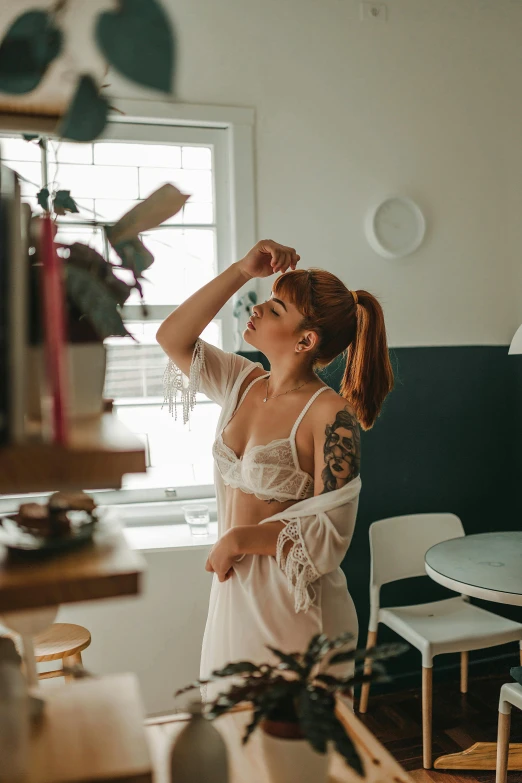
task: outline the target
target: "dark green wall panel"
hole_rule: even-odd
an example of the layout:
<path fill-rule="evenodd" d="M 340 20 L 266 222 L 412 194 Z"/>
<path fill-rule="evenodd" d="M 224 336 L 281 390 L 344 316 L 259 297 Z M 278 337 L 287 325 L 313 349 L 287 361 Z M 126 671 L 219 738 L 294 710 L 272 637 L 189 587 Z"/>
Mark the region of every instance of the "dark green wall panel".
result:
<path fill-rule="evenodd" d="M 355 534 L 343 566 L 359 617 L 361 644 L 365 641 L 369 611 L 368 590 L 370 571 L 368 528 L 372 521 L 401 514 L 446 511 L 458 514 L 467 534 L 522 528 L 522 357 L 508 355 L 508 346 L 466 346 L 462 347 L 424 347 L 391 349 L 397 383 L 373 429 L 363 434 L 361 473 L 363 485 Z M 385 587 L 382 592 L 383 605 L 396 605 L 434 600 L 450 594 L 425 576 Z M 420 655 L 413 651 L 389 665 L 392 673 L 404 676 L 413 671 L 420 675 Z M 323 372 L 324 380 L 337 390 L 342 374 L 342 361 Z M 522 622 L 522 609 L 483 604 L 487 608 Z M 471 661 L 507 652 L 499 649 L 472 654 Z M 442 656 L 441 664 L 456 664 L 455 656 Z M 392 638 L 391 632 L 383 631 L 382 638 Z"/>

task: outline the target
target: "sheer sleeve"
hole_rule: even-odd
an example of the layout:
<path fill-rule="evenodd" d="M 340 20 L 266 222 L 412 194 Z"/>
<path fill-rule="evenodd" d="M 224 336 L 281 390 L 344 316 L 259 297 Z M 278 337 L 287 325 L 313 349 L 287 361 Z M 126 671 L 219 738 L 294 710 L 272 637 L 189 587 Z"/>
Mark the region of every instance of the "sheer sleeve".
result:
<path fill-rule="evenodd" d="M 164 405 L 168 405 L 169 412 L 177 419 L 177 405 L 181 402 L 183 414 L 183 424 L 187 423 L 191 411 L 195 405 L 197 392 L 200 391 L 222 407 L 237 378 L 242 372 L 263 366 L 237 354 L 224 351 L 198 338 L 195 344 L 190 370 L 189 377 L 185 376 L 171 358 L 168 363 L 164 375 Z"/>
<path fill-rule="evenodd" d="M 332 510 L 289 520 L 278 536 L 276 555 L 276 561 L 287 577 L 289 591 L 295 595 L 295 612 L 308 611 L 316 598 L 313 583 L 322 576 L 337 569 L 341 564 L 349 547 L 354 529 L 358 503 L 356 498 L 351 503 Z"/>

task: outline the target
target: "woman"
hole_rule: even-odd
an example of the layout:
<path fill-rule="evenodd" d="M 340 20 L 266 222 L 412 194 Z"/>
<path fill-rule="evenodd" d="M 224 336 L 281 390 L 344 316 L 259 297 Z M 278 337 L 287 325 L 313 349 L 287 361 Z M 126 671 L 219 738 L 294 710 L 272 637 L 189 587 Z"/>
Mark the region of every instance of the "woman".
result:
<path fill-rule="evenodd" d="M 214 575 L 202 653 L 201 677 L 233 660 L 267 661 L 272 657 L 266 645 L 287 651 L 304 650 L 313 634 L 325 632 L 329 637 L 350 630 L 357 638 L 357 617 L 340 566 L 352 538 L 361 484 L 359 475 L 360 449 L 359 426 L 371 428 L 393 383 L 382 310 L 376 299 L 366 291 L 350 292 L 337 277 L 321 269 L 296 270 L 300 257 L 294 250 L 267 239 L 184 302 L 161 324 L 156 338 L 171 360 L 166 374 L 172 410 L 177 390 L 182 390 L 185 421 L 198 388 L 222 407 L 213 449 L 218 513 L 219 540 L 210 552 L 206 566 Z M 254 307 L 243 339 L 268 357 L 271 369 L 268 374 L 260 364 L 205 344 L 198 336 L 231 297 L 248 279 L 282 273 L 274 282 L 270 299 Z M 340 395 L 324 384 L 315 372 L 347 349 L 347 359 Z M 189 377 L 188 389 L 184 388 L 181 373 Z"/>

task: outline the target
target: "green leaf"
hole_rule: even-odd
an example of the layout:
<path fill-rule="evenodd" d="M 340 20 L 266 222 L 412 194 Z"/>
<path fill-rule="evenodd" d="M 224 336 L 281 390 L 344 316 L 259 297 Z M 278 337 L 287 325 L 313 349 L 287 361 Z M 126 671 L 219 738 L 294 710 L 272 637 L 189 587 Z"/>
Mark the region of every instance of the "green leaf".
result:
<path fill-rule="evenodd" d="M 252 290 L 248 292 L 248 297 L 253 304 L 256 304 L 257 302 L 257 295 L 255 291 Z"/>
<path fill-rule="evenodd" d="M 106 125 L 109 105 L 106 99 L 99 94 L 98 88 L 92 77 L 87 75 L 82 75 L 78 83 L 77 89 L 66 114 L 63 118 L 59 130 L 59 134 L 62 138 L 80 142 L 87 142 L 96 139 L 102 132 Z"/>
<path fill-rule="evenodd" d="M 38 134 L 22 134 L 23 139 L 28 142 L 31 142 L 40 138 Z"/>
<path fill-rule="evenodd" d="M 62 33 L 54 24 L 53 17 L 45 11 L 41 10 L 27 12 L 18 17 L 10 27 L 0 46 L 0 91 L 12 94 L 23 94 L 31 92 L 38 86 L 49 65 L 60 53 L 62 46 Z"/>
<path fill-rule="evenodd" d="M 74 243 L 68 247 L 70 253 L 67 264 L 84 269 L 102 282 L 112 296 L 121 307 L 125 304 L 134 287 L 126 283 L 114 274 L 114 269 L 118 268 L 108 262 L 93 248 L 82 243 Z"/>
<path fill-rule="evenodd" d="M 305 660 L 308 665 L 311 666 L 321 661 L 328 652 L 339 648 L 352 641 L 354 637 L 352 633 L 346 632 L 330 640 L 325 634 L 317 635 L 310 642 L 309 647 L 305 655 Z"/>
<path fill-rule="evenodd" d="M 253 732 L 263 717 L 263 710 L 254 710 L 253 717 L 251 723 L 247 726 L 245 734 L 242 739 L 242 744 L 246 744 L 250 736 Z"/>
<path fill-rule="evenodd" d="M 288 654 L 281 651 L 268 645 L 267 646 L 268 649 L 281 660 L 282 663 L 278 665 L 278 669 L 290 670 L 300 674 L 304 673 L 303 667 L 296 658 L 296 654 Z"/>
<path fill-rule="evenodd" d="M 155 0 L 120 0 L 117 10 L 100 13 L 96 27 L 96 40 L 101 51 L 112 66 L 127 78 L 139 84 L 168 93 L 172 92 L 172 81 L 174 65 L 174 44 L 173 31 L 169 19 L 161 5 Z"/>
<path fill-rule="evenodd" d="M 345 760 L 348 765 L 357 772 L 360 777 L 365 778 L 365 773 L 362 761 L 351 739 L 344 728 L 335 715 L 332 715 L 332 719 L 329 733 L 337 751 Z"/>
<path fill-rule="evenodd" d="M 46 188 L 42 188 L 37 195 L 37 199 L 38 203 L 45 211 L 49 211 L 49 190 Z"/>
<path fill-rule="evenodd" d="M 60 190 L 55 193 L 53 201 L 53 206 L 54 212 L 58 215 L 65 215 L 66 212 L 73 213 L 78 213 L 79 210 L 75 202 L 71 196 L 69 190 Z"/>
<path fill-rule="evenodd" d="M 327 749 L 327 743 L 330 738 L 325 731 L 326 724 L 323 717 L 331 711 L 335 709 L 335 702 L 332 696 L 328 692 L 323 690 L 323 694 L 318 694 L 316 690 L 305 689 L 301 691 L 297 700 L 297 712 L 299 720 L 299 724 L 304 735 L 317 752 L 324 754 Z"/>
<path fill-rule="evenodd" d="M 331 664 L 354 659 L 355 660 L 371 659 L 375 661 L 386 660 L 400 655 L 409 649 L 409 645 L 400 642 L 384 644 L 366 650 L 362 649 L 352 652 L 355 654 L 351 657 L 342 657 L 350 654 L 348 653 L 340 653 L 332 657 L 330 661 Z"/>
<path fill-rule="evenodd" d="M 330 688 L 335 688 L 344 687 L 344 683 L 339 679 L 331 675 L 325 674 L 324 673 L 316 676 L 314 679 L 324 684 Z"/>
<path fill-rule="evenodd" d="M 334 665 L 340 663 L 351 661 L 356 659 L 358 651 L 354 650 L 349 650 L 333 655 L 329 660 L 329 665 Z"/>
<path fill-rule="evenodd" d="M 129 334 L 124 325 L 115 300 L 101 281 L 84 269 L 72 266 L 66 266 L 66 288 L 67 294 L 77 307 L 88 319 L 102 341 L 111 336 L 125 336 Z"/>
<path fill-rule="evenodd" d="M 144 270 L 151 266 L 154 260 L 154 256 L 150 252 L 144 245 L 139 238 L 136 237 L 112 246 L 120 258 L 122 262 L 123 267 L 132 271 L 136 278 L 141 277 Z M 110 233 L 108 233 L 109 240 L 110 242 Z"/>
<path fill-rule="evenodd" d="M 212 677 L 225 677 L 240 674 L 251 674 L 258 671 L 258 667 L 252 663 L 247 661 L 243 661 L 241 662 L 231 663 L 219 670 L 212 671 Z"/>

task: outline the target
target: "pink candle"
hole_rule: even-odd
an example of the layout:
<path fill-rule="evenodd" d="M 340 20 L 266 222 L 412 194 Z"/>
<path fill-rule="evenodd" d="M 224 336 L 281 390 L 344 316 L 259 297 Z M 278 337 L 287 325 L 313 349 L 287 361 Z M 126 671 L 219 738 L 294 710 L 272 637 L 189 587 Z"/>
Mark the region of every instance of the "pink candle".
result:
<path fill-rule="evenodd" d="M 61 259 L 57 256 L 54 241 L 52 219 L 47 213 L 42 219 L 41 250 L 43 292 L 45 348 L 47 376 L 52 399 L 52 421 L 53 443 L 64 445 L 67 441 L 67 369 L 65 347 L 64 295 L 62 279 Z"/>

